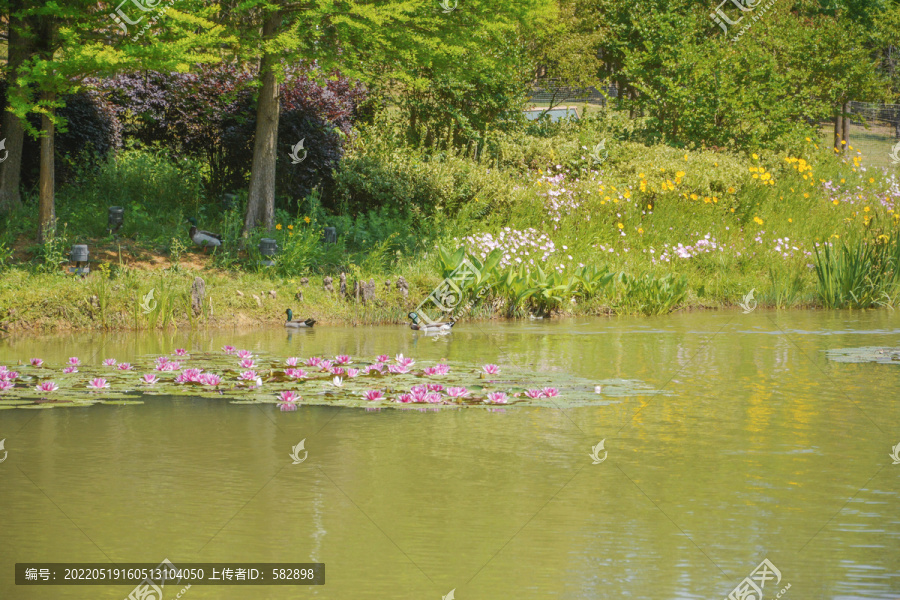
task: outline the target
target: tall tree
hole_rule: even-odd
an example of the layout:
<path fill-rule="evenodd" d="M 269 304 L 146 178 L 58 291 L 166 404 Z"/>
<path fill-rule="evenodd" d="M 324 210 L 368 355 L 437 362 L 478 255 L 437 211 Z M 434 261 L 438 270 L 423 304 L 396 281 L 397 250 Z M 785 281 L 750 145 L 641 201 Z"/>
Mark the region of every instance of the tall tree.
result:
<path fill-rule="evenodd" d="M 466 0 L 441 3 L 437 0 L 384 0 L 376 3 L 326 0 L 290 1 L 246 0 L 222 11 L 222 17 L 241 42 L 233 46 L 236 55 L 245 61 L 259 60 L 259 99 L 250 188 L 244 226 L 245 232 L 257 226 L 269 228 L 273 225 L 278 112 L 278 82 L 283 81 L 285 66 L 303 63 L 319 78 L 332 77 L 336 71 L 364 82 L 372 88 L 389 89 L 394 86 L 420 86 L 426 81 L 421 72 L 424 67 L 433 73 L 456 72 L 464 79 L 466 61 L 503 56 L 502 49 L 521 28 L 540 20 L 539 15 L 553 9 L 553 0 Z"/>
<path fill-rule="evenodd" d="M 63 131 L 67 123 L 56 114 L 62 94 L 77 92 L 85 78 L 141 68 L 187 71 L 191 64 L 220 61 L 219 53 L 207 51 L 231 40 L 223 36 L 224 29 L 203 17 L 216 9 L 192 2 L 190 12 L 162 8 L 158 0 L 119 6 L 112 14 L 91 0 L 57 0 L 46 4 L 29 3 L 18 12 L 22 23 L 28 23 L 33 31 L 23 28 L 23 34 L 34 33 L 33 53 L 18 68 L 18 94 L 10 94 L 8 110 L 16 116 L 26 132 L 41 140 L 39 186 L 39 240 L 54 230 L 55 224 L 54 138 L 57 130 Z M 29 114 L 40 114 L 40 125 L 37 129 L 26 120 Z"/>

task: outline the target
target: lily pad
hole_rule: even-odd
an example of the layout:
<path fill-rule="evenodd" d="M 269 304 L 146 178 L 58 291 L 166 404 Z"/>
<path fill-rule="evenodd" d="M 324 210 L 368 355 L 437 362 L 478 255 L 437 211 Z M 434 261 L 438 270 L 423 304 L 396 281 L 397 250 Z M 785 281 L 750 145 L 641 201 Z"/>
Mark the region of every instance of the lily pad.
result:
<path fill-rule="evenodd" d="M 836 349 L 826 350 L 826 356 L 831 360 L 835 362 L 852 363 L 863 363 L 872 362 L 886 364 L 896 364 L 900 365 L 900 348 L 890 347 L 862 347 L 858 348 Z"/>

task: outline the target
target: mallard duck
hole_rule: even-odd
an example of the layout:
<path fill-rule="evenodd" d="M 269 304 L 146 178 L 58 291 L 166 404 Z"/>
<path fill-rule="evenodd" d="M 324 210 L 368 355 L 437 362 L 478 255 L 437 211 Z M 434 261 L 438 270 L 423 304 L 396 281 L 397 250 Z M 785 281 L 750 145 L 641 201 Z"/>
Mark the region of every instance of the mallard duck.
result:
<path fill-rule="evenodd" d="M 414 312 L 410 312 L 408 315 L 411 320 L 410 327 L 411 329 L 419 331 L 449 331 L 455 324 L 456 320 L 452 318 L 448 321 L 440 322 L 434 322 L 422 324 L 419 323 L 419 316 Z"/>
<path fill-rule="evenodd" d="M 194 244 L 203 247 L 219 247 L 222 243 L 221 235 L 198 229 L 198 223 L 196 219 L 192 217 L 187 220 L 192 224 L 189 233 L 190 237 Z"/>
<path fill-rule="evenodd" d="M 292 310 L 288 308 L 286 312 L 287 319 L 285 323 L 285 327 L 308 328 L 312 328 L 316 322 L 313 318 L 309 318 L 304 321 L 293 321 L 293 315 Z"/>

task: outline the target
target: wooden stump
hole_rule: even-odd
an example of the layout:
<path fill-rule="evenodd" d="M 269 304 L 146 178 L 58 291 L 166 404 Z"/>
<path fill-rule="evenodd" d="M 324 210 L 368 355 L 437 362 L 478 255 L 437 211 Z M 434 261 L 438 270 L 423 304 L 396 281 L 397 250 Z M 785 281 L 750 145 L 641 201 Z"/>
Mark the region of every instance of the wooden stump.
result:
<path fill-rule="evenodd" d="M 334 289 L 332 284 L 333 280 L 330 276 L 325 276 L 323 280 L 323 286 L 325 290 L 326 291 L 330 293 L 334 293 Z"/>
<path fill-rule="evenodd" d="M 196 277 L 191 287 L 191 299 L 192 309 L 195 316 L 199 316 L 201 314 L 205 295 L 205 281 L 200 277 Z"/>
<path fill-rule="evenodd" d="M 295 293 L 295 298 L 299 301 L 303 302 L 303 294 L 302 290 L 298 290 L 296 294 Z"/>
<path fill-rule="evenodd" d="M 404 298 L 408 298 L 409 291 L 409 287 L 406 281 L 403 276 L 400 276 L 396 282 L 396 286 L 399 291 Z"/>
<path fill-rule="evenodd" d="M 375 300 L 375 283 L 374 278 L 369 280 L 369 282 L 362 285 L 363 300 L 363 304 L 367 304 Z"/>
<path fill-rule="evenodd" d="M 308 278 L 307 277 L 303 277 L 300 281 L 301 286 L 307 286 L 309 282 Z"/>
<path fill-rule="evenodd" d="M 339 288 L 339 292 L 342 298 L 346 296 L 347 289 L 346 280 L 346 273 L 341 273 L 339 278 L 340 282 Z"/>
<path fill-rule="evenodd" d="M 353 294 L 355 298 L 356 303 L 359 303 L 360 299 L 361 291 L 360 281 L 356 280 L 354 282 Z"/>

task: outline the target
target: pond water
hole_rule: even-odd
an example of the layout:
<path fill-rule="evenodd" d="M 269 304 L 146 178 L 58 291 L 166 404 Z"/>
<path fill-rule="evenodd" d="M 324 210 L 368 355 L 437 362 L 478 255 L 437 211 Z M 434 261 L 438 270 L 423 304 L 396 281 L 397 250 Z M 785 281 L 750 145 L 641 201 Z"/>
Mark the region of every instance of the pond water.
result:
<path fill-rule="evenodd" d="M 565 380 L 598 382 L 620 379 L 644 383 L 648 393 L 599 394 L 596 404 L 543 406 L 358 408 L 306 406 L 284 413 L 274 404 L 233 404 L 218 398 L 146 396 L 143 404 L 0 411 L 0 436 L 9 455 L 0 465 L 0 598 L 123 599 L 134 586 L 14 586 L 15 562 L 288 562 L 325 562 L 325 586 L 305 587 L 193 586 L 181 595 L 186 599 L 377 598 L 439 599 L 453 591 L 457 600 L 556 598 L 724 599 L 767 558 L 782 578 L 766 582 L 764 598 L 814 598 L 900 598 L 900 468 L 889 456 L 900 438 L 900 365 L 832 362 L 826 350 L 899 344 L 900 318 L 893 312 L 765 312 L 678 313 L 667 317 L 460 323 L 450 336 L 427 337 L 403 327 L 318 327 L 309 331 L 259 330 L 100 335 L 94 334 L 0 340 L 0 365 L 37 356 L 57 365 L 69 357 L 134 359 L 183 347 L 192 352 L 217 352 L 225 343 L 278 356 L 407 354 L 421 363 L 445 359 L 452 364 L 498 364 L 504 370 L 551 373 L 560 383 L 560 400 L 566 397 Z M 308 458 L 294 465 L 289 453 L 303 439 Z M 166 600 L 180 591 L 167 587 Z"/>

